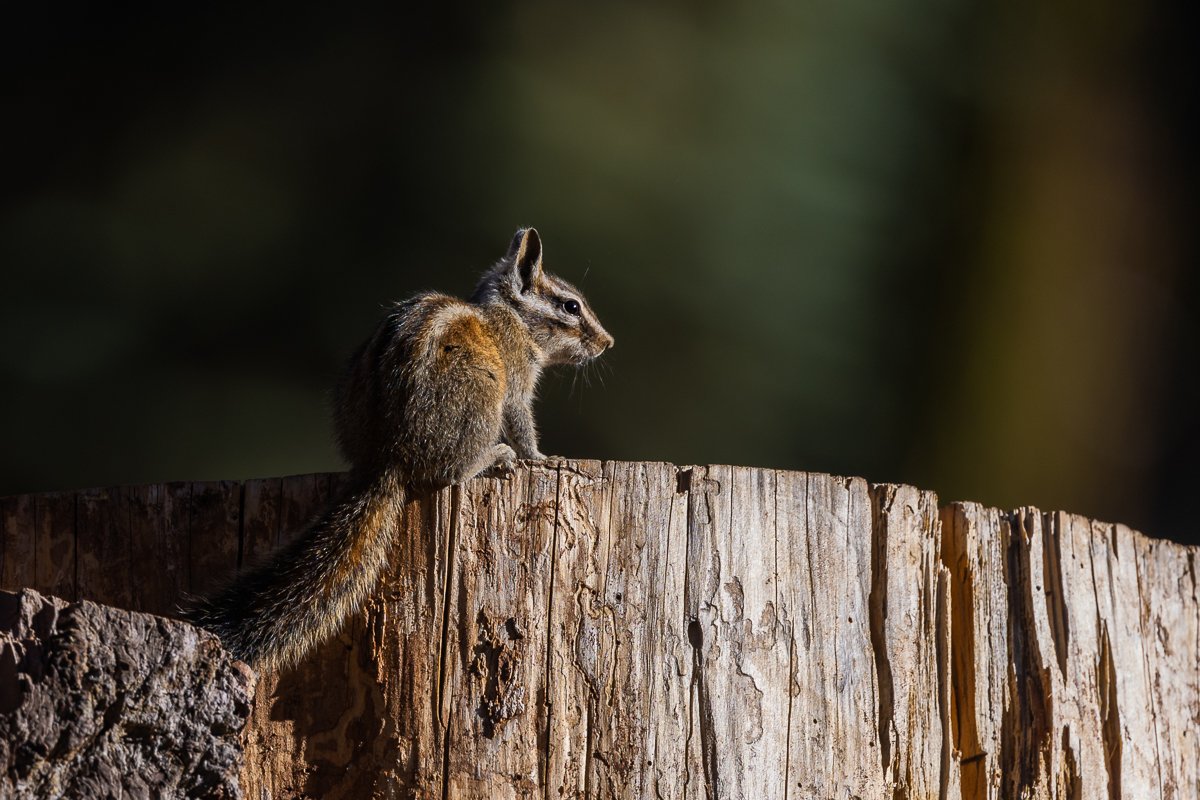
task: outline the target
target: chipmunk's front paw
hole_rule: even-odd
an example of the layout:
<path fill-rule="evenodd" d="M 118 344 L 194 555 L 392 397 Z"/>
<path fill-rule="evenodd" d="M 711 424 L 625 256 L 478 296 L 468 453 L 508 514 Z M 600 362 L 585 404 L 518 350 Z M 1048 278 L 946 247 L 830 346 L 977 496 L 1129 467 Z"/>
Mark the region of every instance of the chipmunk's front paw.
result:
<path fill-rule="evenodd" d="M 549 455 L 538 453 L 535 458 L 524 459 L 525 462 L 534 465 L 553 468 L 561 465 L 567 460 L 565 457 L 556 455 Z"/>
<path fill-rule="evenodd" d="M 511 447 L 506 444 L 501 443 L 494 446 L 488 455 L 490 463 L 475 473 L 475 477 L 492 478 L 509 478 L 513 473 L 515 468 L 516 454 Z"/>

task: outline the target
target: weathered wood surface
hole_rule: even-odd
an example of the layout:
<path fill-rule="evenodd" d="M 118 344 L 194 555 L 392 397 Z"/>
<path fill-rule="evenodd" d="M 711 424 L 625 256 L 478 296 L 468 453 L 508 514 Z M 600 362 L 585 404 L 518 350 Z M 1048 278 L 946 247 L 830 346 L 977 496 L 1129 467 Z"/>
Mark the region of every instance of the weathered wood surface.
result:
<path fill-rule="evenodd" d="M 1031 798 L 1200 798 L 1200 622 L 1195 549 L 1149 539 L 1125 528 L 1027 508 L 1008 513 L 964 503 L 940 509 L 932 492 L 829 476 L 759 469 L 586 462 L 521 468 L 511 477 L 482 479 L 408 502 L 394 567 L 365 611 L 301 668 L 263 677 L 247 739 L 243 789 L 250 798 L 326 797 Z M 181 591 L 200 591 L 221 573 L 268 552 L 318 510 L 340 476 L 322 475 L 211 484 L 175 484 L 1 499 L 3 587 L 27 585 L 168 614 Z"/>

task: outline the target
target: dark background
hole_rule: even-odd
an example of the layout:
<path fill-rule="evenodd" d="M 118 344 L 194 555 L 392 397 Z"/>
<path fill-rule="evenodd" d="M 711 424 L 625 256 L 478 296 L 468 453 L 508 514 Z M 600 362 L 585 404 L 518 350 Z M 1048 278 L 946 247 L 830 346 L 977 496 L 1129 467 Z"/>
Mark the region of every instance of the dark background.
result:
<path fill-rule="evenodd" d="M 134 482 L 262 476 L 339 468 L 327 418 L 327 394 L 345 357 L 371 329 L 383 303 L 430 287 L 463 295 L 521 224 L 540 227 L 550 268 L 581 286 L 619 344 L 592 376 L 551 375 L 539 406 L 544 451 L 573 456 L 751 464 L 851 474 L 933 488 L 945 499 L 1063 508 L 1196 543 L 1197 430 L 1196 49 L 1180 3 L 855 1 L 834 3 L 498 4 L 366 16 L 315 12 L 130 12 L 59 6 L 2 25 L 5 115 L 0 217 L 0 494 Z"/>

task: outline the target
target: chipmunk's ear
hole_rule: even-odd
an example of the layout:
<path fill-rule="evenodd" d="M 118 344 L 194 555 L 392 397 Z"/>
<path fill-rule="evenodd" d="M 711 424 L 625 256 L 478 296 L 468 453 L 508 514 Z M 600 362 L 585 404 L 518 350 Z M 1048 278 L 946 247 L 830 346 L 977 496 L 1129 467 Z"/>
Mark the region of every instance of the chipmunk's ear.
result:
<path fill-rule="evenodd" d="M 542 272 L 542 246 L 538 232 L 533 228 L 524 228 L 517 231 L 510 246 L 508 254 L 520 282 L 521 290 L 525 292 L 530 290 L 541 276 Z"/>

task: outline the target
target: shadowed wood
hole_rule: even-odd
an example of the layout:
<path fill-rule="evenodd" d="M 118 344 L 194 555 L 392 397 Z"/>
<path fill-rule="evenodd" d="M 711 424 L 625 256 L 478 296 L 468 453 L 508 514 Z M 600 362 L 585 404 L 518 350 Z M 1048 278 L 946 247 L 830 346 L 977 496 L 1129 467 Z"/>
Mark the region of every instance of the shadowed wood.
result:
<path fill-rule="evenodd" d="M 134 609 L 168 616 L 174 614 L 179 599 L 187 589 L 188 567 L 186 552 L 187 542 L 188 508 L 190 500 L 190 485 L 174 483 L 124 487 L 124 492 L 129 528 L 132 563 L 141 567 L 132 581 Z"/>
<path fill-rule="evenodd" d="M 38 495 L 25 495 L 0 498 L 0 529 L 3 533 L 3 540 L 0 544 L 0 556 L 3 560 L 0 564 L 0 588 L 23 587 L 39 588 L 35 550 L 37 535 L 35 509 Z M 75 560 L 73 551 L 59 569 L 74 574 Z M 74 599 L 74 590 L 72 586 L 72 595 L 69 599 Z"/>
<path fill-rule="evenodd" d="M 194 595 L 211 591 L 220 581 L 237 570 L 243 499 L 241 482 L 221 481 L 208 483 L 192 483 L 190 490 L 190 514 L 188 524 L 188 591 Z"/>
<path fill-rule="evenodd" d="M 119 487 L 86 490 L 78 493 L 75 502 L 75 568 L 78 598 L 129 610 L 133 604 L 133 586 L 135 571 L 133 563 L 128 510 L 124 500 L 124 491 Z M 39 572 L 44 573 L 48 565 L 39 560 Z M 39 526 L 39 551 L 41 551 L 41 535 L 45 529 Z"/>
<path fill-rule="evenodd" d="M 580 461 L 531 466 L 407 500 L 393 564 L 365 609 L 300 667 L 260 677 L 241 786 L 249 797 L 558 798 L 562 797 L 793 798 L 1187 798 L 1200 796 L 1200 612 L 1195 550 L 1068 514 L 939 504 L 933 493 L 850 478 L 740 467 Z M 339 487 L 341 475 L 311 475 L 246 481 L 157 485 L 0 499 L 2 588 L 25 586 L 168 614 L 181 595 L 263 557 L 311 519 Z"/>
<path fill-rule="evenodd" d="M 75 598 L 77 590 L 77 578 L 75 552 L 76 541 L 77 505 L 74 493 L 60 492 L 44 494 L 33 498 L 34 513 L 36 528 L 36 562 L 35 589 L 63 598 Z"/>

